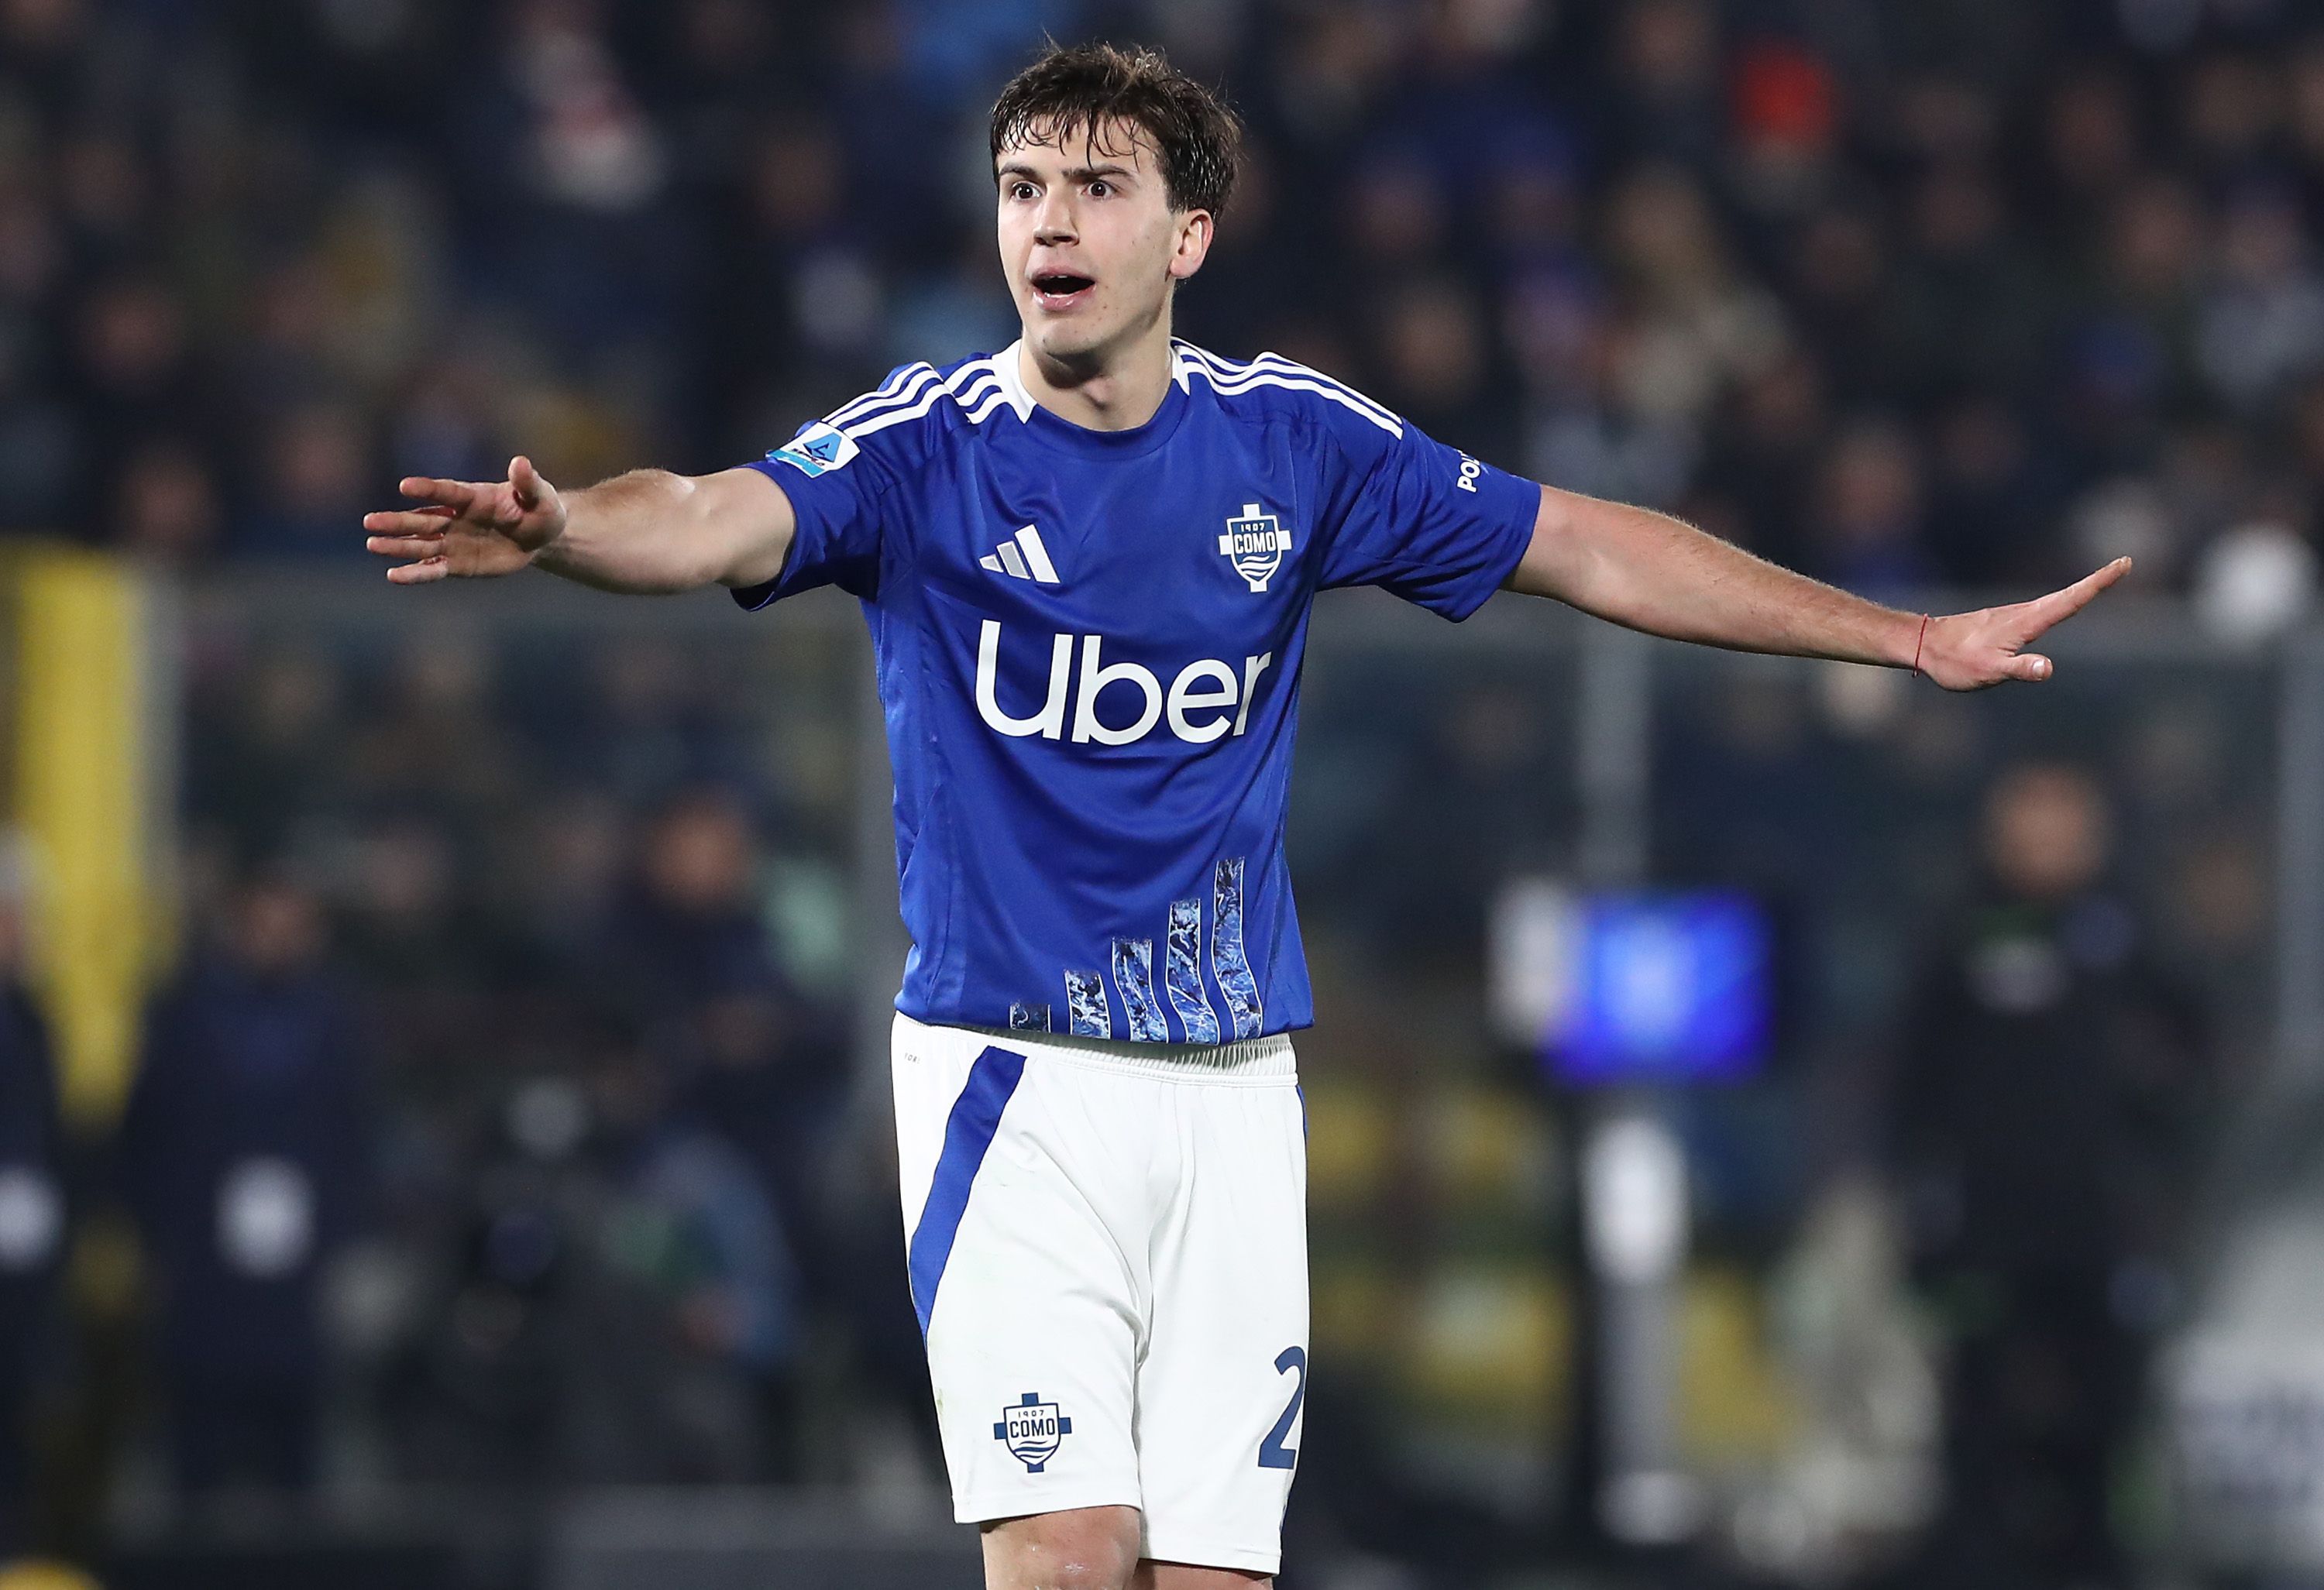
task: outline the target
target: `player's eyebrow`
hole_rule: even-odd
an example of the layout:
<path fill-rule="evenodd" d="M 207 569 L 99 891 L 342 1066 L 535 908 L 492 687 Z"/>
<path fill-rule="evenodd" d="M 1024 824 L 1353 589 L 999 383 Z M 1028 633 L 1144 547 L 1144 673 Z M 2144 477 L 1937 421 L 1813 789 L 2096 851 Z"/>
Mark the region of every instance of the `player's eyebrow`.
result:
<path fill-rule="evenodd" d="M 1136 179 L 1136 173 L 1127 167 L 1116 164 L 1067 168 L 1061 175 L 1069 182 L 1084 182 L 1095 179 Z M 1023 163 L 1012 162 L 999 167 L 995 179 L 1016 177 L 1042 180 L 1041 174 Z"/>

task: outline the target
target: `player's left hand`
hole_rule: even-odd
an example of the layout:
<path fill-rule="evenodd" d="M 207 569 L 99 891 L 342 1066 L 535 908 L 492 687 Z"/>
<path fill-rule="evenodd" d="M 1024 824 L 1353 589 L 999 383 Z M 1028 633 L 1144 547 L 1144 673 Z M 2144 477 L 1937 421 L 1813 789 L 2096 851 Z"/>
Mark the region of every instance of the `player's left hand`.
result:
<path fill-rule="evenodd" d="M 2012 680 L 2037 682 L 2050 678 L 2054 667 L 2049 657 L 2024 649 L 2053 627 L 2076 613 L 2129 570 L 2133 561 L 2125 556 L 2070 585 L 2027 602 L 1931 618 L 1923 640 L 1919 670 L 1947 690 L 1971 691 Z"/>

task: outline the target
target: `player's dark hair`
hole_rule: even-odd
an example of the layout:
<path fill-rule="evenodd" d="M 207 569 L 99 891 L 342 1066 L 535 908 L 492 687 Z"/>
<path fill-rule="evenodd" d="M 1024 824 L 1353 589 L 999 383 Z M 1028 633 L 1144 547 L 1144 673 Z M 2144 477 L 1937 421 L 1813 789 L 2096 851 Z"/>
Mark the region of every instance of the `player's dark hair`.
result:
<path fill-rule="evenodd" d="M 1148 48 L 1125 50 L 1105 42 L 1066 47 L 1055 45 L 1010 79 L 995 103 L 991 124 L 991 152 L 996 160 L 1007 147 L 1031 142 L 1063 148 L 1072 139 L 1100 140 L 1109 124 L 1126 124 L 1140 133 L 1157 155 L 1168 202 L 1174 209 L 1222 212 L 1232 188 L 1240 161 L 1241 123 L 1217 93 L 1170 66 L 1161 52 Z"/>

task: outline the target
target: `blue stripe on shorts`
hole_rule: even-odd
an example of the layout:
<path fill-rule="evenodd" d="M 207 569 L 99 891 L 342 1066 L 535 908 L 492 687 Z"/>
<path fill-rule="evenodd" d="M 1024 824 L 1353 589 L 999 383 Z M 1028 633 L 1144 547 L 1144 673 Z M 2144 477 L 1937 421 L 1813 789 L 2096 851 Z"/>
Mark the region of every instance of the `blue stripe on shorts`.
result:
<path fill-rule="evenodd" d="M 948 1117 L 945 1139 L 927 1202 L 908 1245 L 908 1274 L 920 1328 L 926 1337 L 938 1285 L 943 1277 L 975 1178 L 995 1135 L 1004 1108 L 1021 1080 L 1026 1056 L 996 1047 L 986 1047 L 972 1065 L 968 1078 Z"/>

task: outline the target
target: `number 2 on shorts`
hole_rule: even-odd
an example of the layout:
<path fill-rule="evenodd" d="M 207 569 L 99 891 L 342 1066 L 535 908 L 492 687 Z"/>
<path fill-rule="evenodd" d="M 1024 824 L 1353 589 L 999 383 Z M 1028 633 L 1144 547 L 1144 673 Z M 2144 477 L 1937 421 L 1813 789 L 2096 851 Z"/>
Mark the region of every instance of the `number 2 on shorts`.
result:
<path fill-rule="evenodd" d="M 1283 1443 L 1298 1414 L 1304 1397 L 1307 1358 L 1302 1346 L 1288 1346 L 1274 1362 L 1278 1375 L 1296 1371 L 1298 1377 L 1292 1397 L 1259 1449 L 1258 1466 L 1265 1468 L 1294 1469 L 1298 1453 Z"/>

